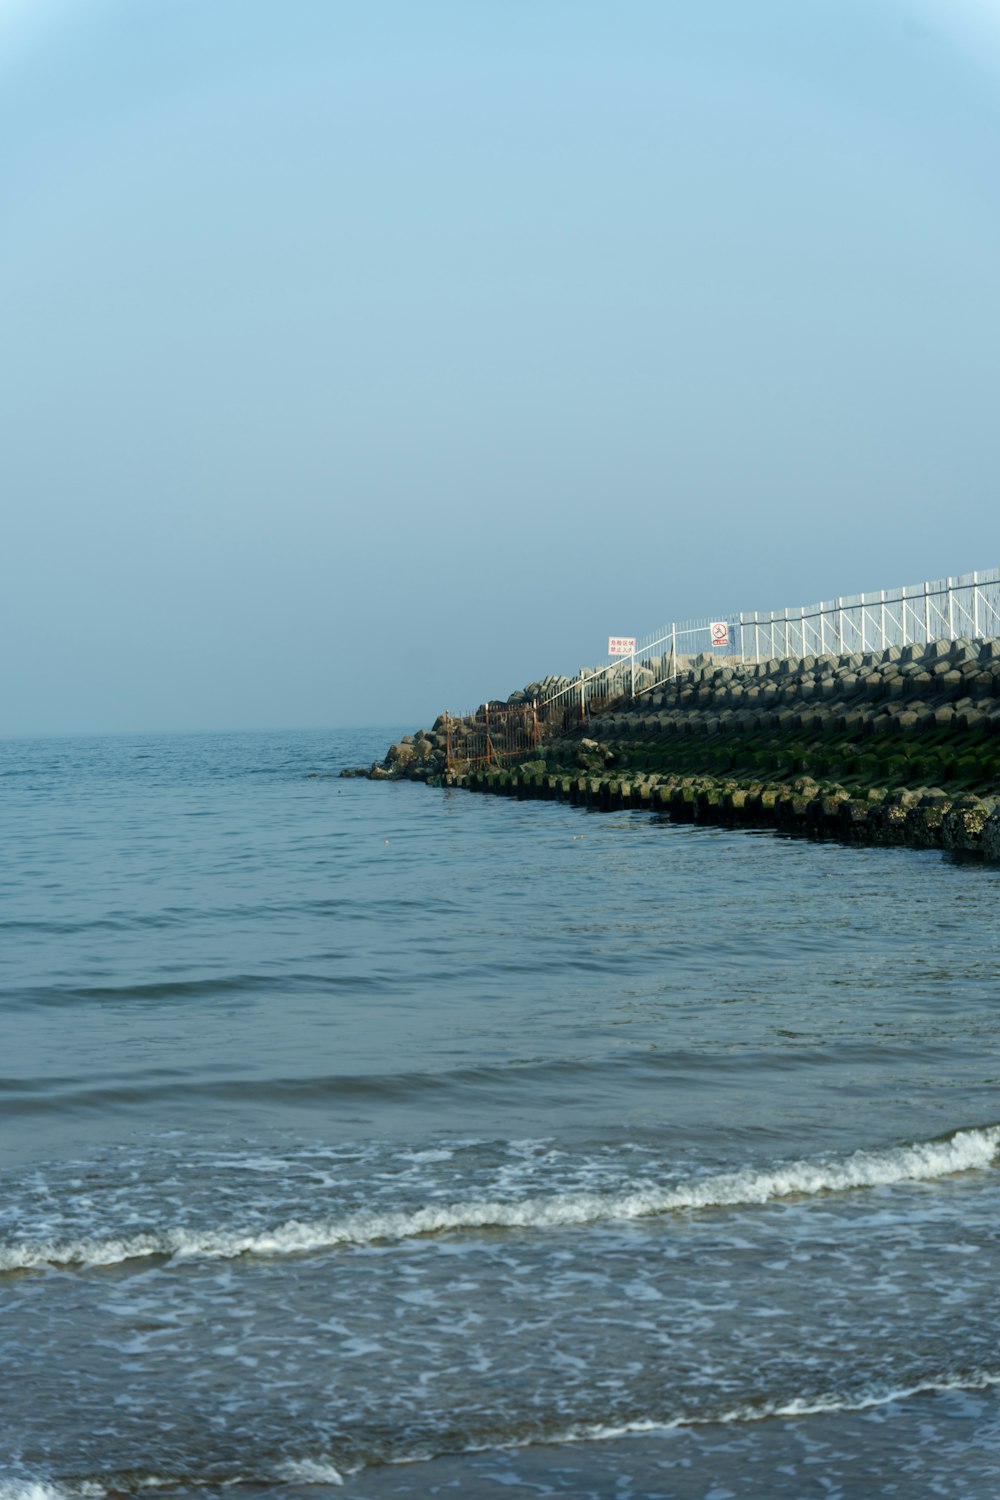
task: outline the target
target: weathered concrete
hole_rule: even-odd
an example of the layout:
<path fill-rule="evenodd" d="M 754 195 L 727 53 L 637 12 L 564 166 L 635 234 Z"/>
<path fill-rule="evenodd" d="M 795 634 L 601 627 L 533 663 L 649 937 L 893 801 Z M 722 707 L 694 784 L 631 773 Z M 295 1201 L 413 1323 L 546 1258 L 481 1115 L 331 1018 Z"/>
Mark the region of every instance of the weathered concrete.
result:
<path fill-rule="evenodd" d="M 945 849 L 1000 860 L 1000 640 L 941 642 L 849 657 L 825 656 L 744 664 L 699 658 L 669 682 L 656 683 L 655 668 L 647 669 L 652 690 L 606 706 L 602 712 L 580 723 L 577 709 L 541 719 L 541 743 L 530 761 L 500 769 L 463 766 L 463 746 L 471 721 L 436 721 L 433 728 L 406 737 L 365 773 L 377 779 L 405 777 L 512 795 L 557 797 L 590 805 L 639 807 L 680 820 L 752 823 L 822 836 Z M 511 696 L 509 704 L 530 703 L 534 695 L 555 691 L 566 679 L 548 679 Z"/>

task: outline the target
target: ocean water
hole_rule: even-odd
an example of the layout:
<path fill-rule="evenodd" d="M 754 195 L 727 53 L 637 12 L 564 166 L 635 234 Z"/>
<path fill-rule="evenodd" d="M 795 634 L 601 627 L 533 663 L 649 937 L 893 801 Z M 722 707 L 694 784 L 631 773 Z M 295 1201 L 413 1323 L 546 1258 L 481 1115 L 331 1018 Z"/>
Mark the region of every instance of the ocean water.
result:
<path fill-rule="evenodd" d="M 392 784 L 337 779 L 339 767 L 374 759 L 393 735 L 383 732 L 22 740 L 0 744 L 0 1500 L 55 1500 L 69 1496 L 386 1496 L 769 1497 L 991 1497 L 1000 1495 L 1000 872 L 922 852 L 860 849 Z"/>

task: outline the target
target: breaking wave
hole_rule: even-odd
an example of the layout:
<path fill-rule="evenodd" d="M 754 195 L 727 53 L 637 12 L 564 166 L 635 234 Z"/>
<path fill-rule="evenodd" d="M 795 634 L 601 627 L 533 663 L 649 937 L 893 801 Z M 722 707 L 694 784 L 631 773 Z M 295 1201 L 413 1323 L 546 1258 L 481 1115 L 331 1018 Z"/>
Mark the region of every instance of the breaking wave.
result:
<path fill-rule="evenodd" d="M 6 1478 L 0 1477 L 0 1500 L 99 1500 L 107 1492 L 99 1485 L 87 1482 L 75 1487 L 57 1486 L 46 1481 L 27 1479 Z"/>
<path fill-rule="evenodd" d="M 174 1226 L 122 1236 L 0 1244 L 0 1272 L 56 1265 L 110 1265 L 137 1258 L 233 1258 L 244 1255 L 279 1256 L 338 1247 L 396 1241 L 447 1232 L 516 1228 L 541 1230 L 608 1221 L 630 1221 L 680 1211 L 760 1205 L 777 1200 L 929 1180 L 991 1166 L 1000 1145 L 1000 1126 L 959 1130 L 949 1137 L 874 1151 L 859 1151 L 838 1159 L 792 1161 L 764 1169 L 750 1169 L 698 1178 L 663 1189 L 648 1184 L 615 1192 L 573 1191 L 515 1199 L 481 1198 L 395 1210 L 358 1210 L 310 1221 L 290 1219 L 272 1229 L 247 1231 L 239 1229 L 197 1230 Z"/>
<path fill-rule="evenodd" d="M 691 1413 L 659 1418 L 639 1418 L 617 1424 L 580 1424 L 547 1433 L 535 1431 L 529 1436 L 507 1437 L 497 1433 L 449 1450 L 467 1455 L 533 1447 L 598 1443 L 686 1429 L 747 1424 L 774 1419 L 799 1419 L 817 1415 L 859 1413 L 926 1395 L 979 1392 L 1000 1387 L 1000 1373 L 989 1370 L 972 1370 L 962 1373 L 943 1373 L 906 1386 L 873 1389 L 855 1394 L 830 1393 L 813 1397 L 755 1403 L 715 1413 Z M 361 1462 L 338 1468 L 326 1455 L 285 1460 L 268 1478 L 269 1487 L 300 1486 L 342 1487 L 346 1475 L 355 1475 L 371 1465 Z M 97 1500 L 108 1493 L 99 1485 L 87 1482 L 75 1487 L 56 1486 L 46 1481 L 0 1479 L 0 1500 Z M 376 1461 L 373 1467 L 409 1465 L 431 1462 L 438 1454 L 426 1445 L 418 1451 Z M 134 1479 L 130 1489 L 136 1491 L 172 1488 L 185 1482 L 155 1474 Z M 243 1473 L 215 1481 L 222 1487 L 248 1482 Z"/>
<path fill-rule="evenodd" d="M 983 1369 L 960 1374 L 947 1374 L 930 1378 L 904 1387 L 873 1390 L 855 1395 L 830 1394 L 781 1402 L 776 1401 L 738 1407 L 717 1415 L 683 1415 L 664 1420 L 642 1418 L 618 1425 L 602 1424 L 580 1425 L 565 1430 L 551 1441 L 559 1443 L 611 1441 L 617 1438 L 691 1427 L 745 1423 L 780 1418 L 792 1419 L 834 1413 L 857 1413 L 927 1394 L 983 1391 L 1000 1386 L 1000 1373 Z"/>

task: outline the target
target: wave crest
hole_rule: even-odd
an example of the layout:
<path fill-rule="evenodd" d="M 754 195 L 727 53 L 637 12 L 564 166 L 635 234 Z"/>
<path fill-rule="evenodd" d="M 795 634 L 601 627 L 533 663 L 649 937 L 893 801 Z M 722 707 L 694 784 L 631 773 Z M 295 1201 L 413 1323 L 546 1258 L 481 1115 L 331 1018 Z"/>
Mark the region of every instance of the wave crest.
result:
<path fill-rule="evenodd" d="M 346 1245 L 391 1242 L 452 1231 L 519 1229 L 540 1230 L 611 1221 L 629 1221 L 676 1212 L 759 1205 L 781 1199 L 931 1180 L 991 1166 L 1000 1145 L 1000 1126 L 956 1131 L 951 1137 L 876 1151 L 859 1151 L 839 1159 L 798 1161 L 694 1179 L 663 1190 L 650 1185 L 616 1192 L 567 1192 L 510 1200 L 485 1198 L 400 1210 L 360 1210 L 312 1221 L 291 1219 L 269 1230 L 193 1230 L 177 1226 L 116 1237 L 0 1244 L 0 1271 L 71 1265 L 110 1265 L 137 1258 L 233 1258 L 244 1255 L 276 1256 L 315 1251 Z"/>

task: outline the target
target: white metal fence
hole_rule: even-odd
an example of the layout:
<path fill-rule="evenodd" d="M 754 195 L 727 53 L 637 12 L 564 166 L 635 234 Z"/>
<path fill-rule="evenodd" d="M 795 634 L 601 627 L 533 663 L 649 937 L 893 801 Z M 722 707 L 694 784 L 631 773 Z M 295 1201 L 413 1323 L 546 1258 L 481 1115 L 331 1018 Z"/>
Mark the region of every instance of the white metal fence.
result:
<path fill-rule="evenodd" d="M 810 606 L 766 612 L 744 612 L 676 623 L 638 642 L 634 656 L 610 659 L 605 666 L 585 669 L 540 704 L 578 705 L 583 713 L 594 700 L 643 694 L 689 669 L 693 658 L 705 655 L 724 662 L 878 653 L 889 647 L 963 637 L 979 640 L 1000 635 L 1000 568 L 872 593 L 847 596 Z M 725 644 L 718 645 L 711 627 L 722 621 L 727 627 Z"/>

